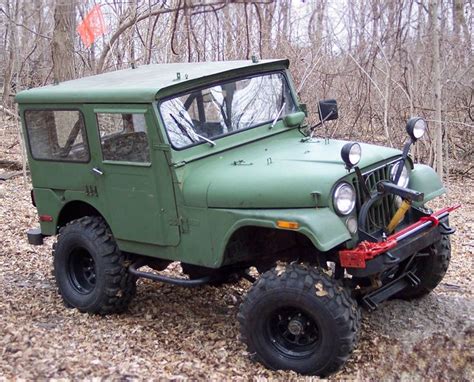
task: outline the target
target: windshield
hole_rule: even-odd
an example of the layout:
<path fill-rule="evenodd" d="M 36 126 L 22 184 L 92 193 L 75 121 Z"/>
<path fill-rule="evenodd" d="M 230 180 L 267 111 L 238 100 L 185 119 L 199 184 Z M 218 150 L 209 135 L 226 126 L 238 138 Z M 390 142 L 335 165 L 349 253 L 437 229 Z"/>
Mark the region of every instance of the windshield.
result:
<path fill-rule="evenodd" d="M 165 101 L 161 103 L 160 110 L 170 141 L 174 147 L 181 148 L 198 143 L 208 142 L 213 139 L 235 132 L 271 122 L 276 118 L 298 111 L 284 76 L 280 72 L 247 78 L 240 79 L 193 91 Z"/>

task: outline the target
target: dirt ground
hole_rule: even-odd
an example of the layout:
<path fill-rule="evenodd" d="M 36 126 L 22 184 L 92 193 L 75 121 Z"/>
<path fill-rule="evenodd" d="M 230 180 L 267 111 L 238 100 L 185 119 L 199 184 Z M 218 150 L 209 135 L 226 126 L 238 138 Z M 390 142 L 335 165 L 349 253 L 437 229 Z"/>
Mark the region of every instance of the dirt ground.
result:
<path fill-rule="evenodd" d="M 27 245 L 25 230 L 37 225 L 36 211 L 30 202 L 29 186 L 20 175 L 6 181 L 0 181 L 0 307 L 0 379 L 89 378 L 145 379 L 162 377 L 173 379 L 262 379 L 301 380 L 301 376 L 291 372 L 272 372 L 250 361 L 243 345 L 239 342 L 238 327 L 236 316 L 242 297 L 250 285 L 246 280 L 235 285 L 218 288 L 207 286 L 197 289 L 188 289 L 139 280 L 137 295 L 126 314 L 101 317 L 83 314 L 63 306 L 52 275 L 51 237 L 42 248 Z M 473 179 L 450 179 L 448 196 L 436 201 L 436 205 L 458 202 L 464 206 L 452 215 L 451 224 L 459 230 L 452 239 L 453 255 L 449 270 L 444 280 L 432 294 L 415 302 L 389 301 L 374 313 L 364 312 L 360 343 L 344 369 L 329 379 L 334 380 L 360 379 L 367 380 L 474 380 L 473 362 L 474 350 L 474 300 L 473 295 L 474 223 Z M 18 166 L 7 161 L 18 161 L 18 146 L 3 145 L 0 154 L 0 173 L 16 171 Z"/>

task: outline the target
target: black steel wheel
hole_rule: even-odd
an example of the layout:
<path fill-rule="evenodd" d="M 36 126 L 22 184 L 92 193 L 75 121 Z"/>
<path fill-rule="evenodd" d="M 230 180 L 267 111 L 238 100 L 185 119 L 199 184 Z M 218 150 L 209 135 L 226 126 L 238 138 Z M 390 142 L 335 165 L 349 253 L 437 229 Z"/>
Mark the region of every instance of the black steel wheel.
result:
<path fill-rule="evenodd" d="M 350 355 L 357 342 L 357 334 L 360 324 L 360 310 L 346 289 L 338 282 L 316 268 L 297 264 L 291 264 L 282 269 L 276 267 L 268 271 L 253 285 L 242 303 L 238 316 L 241 329 L 241 337 L 253 359 L 260 362 L 270 369 L 281 369 L 292 370 L 304 374 L 327 376 L 341 368 Z"/>
<path fill-rule="evenodd" d="M 73 221 L 60 229 L 57 243 L 53 246 L 54 264 L 54 272 L 59 291 L 66 305 L 77 308 L 83 312 L 102 314 L 123 312 L 127 308 L 136 291 L 136 278 L 128 272 L 125 256 L 120 252 L 110 231 L 104 220 L 98 217 L 84 217 Z"/>
<path fill-rule="evenodd" d="M 287 307 L 279 308 L 270 314 L 267 323 L 268 335 L 276 350 L 286 357 L 299 358 L 303 358 L 311 354 L 320 344 L 320 329 L 317 323 L 314 319 L 311 314 L 300 308 L 295 306 L 289 306 Z"/>
<path fill-rule="evenodd" d="M 410 299 L 419 298 L 428 294 L 441 282 L 445 275 L 449 266 L 451 255 L 450 237 L 446 235 L 442 235 L 441 239 L 429 247 L 421 251 L 415 259 L 409 269 L 420 279 L 420 284 L 413 287 L 408 287 L 395 295 L 395 298 L 411 300 Z"/>
<path fill-rule="evenodd" d="M 91 254 L 84 248 L 80 247 L 76 247 L 69 253 L 67 263 L 68 261 L 68 272 L 67 274 L 70 279 L 71 284 L 78 293 L 87 294 L 91 292 L 94 289 L 96 281 L 96 277 L 95 262 Z"/>

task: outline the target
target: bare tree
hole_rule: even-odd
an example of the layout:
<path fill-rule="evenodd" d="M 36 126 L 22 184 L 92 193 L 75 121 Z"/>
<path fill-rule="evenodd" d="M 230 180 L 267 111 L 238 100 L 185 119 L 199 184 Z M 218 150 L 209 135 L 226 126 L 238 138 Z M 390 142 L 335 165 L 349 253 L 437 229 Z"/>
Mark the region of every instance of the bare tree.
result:
<path fill-rule="evenodd" d="M 400 146 L 406 137 L 403 127 L 407 118 L 420 114 L 429 121 L 428 136 L 417 145 L 416 157 L 435 166 L 440 173 L 447 170 L 452 159 L 469 159 L 474 152 L 474 82 L 474 65 L 472 51 L 473 15 L 472 0 L 390 0 L 342 1 L 240 0 L 113 0 L 100 2 L 108 31 L 88 48 L 82 45 L 74 27 L 97 2 L 93 0 L 44 0 L 37 2 L 22 0 L 0 0 L 0 93 L 2 115 L 7 119 L 16 115 L 12 101 L 17 91 L 58 81 L 142 64 L 187 61 L 246 59 L 255 54 L 263 58 L 288 58 L 301 100 L 309 105 L 311 124 L 316 118 L 317 99 L 326 97 L 337 98 L 341 109 L 339 121 L 327 125 L 329 136 L 344 137 Z"/>
<path fill-rule="evenodd" d="M 436 135 L 435 161 L 437 173 L 443 178 L 443 144 L 442 111 L 441 88 L 440 58 L 439 39 L 440 29 L 439 31 L 438 12 L 440 4 L 440 0 L 431 0 L 430 7 L 431 29 L 433 49 L 433 68 L 434 100 L 435 113 Z"/>
<path fill-rule="evenodd" d="M 54 82 L 59 82 L 75 78 L 75 73 L 74 54 L 75 50 L 74 46 L 76 23 L 76 5 L 74 0 L 56 0 L 54 11 L 54 27 L 52 41 L 52 61 Z"/>

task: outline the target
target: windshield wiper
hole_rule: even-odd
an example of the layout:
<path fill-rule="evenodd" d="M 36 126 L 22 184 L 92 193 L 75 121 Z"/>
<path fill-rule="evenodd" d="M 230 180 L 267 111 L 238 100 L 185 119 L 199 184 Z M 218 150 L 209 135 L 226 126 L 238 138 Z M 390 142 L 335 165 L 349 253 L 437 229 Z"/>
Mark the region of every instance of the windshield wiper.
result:
<path fill-rule="evenodd" d="M 210 139 L 199 134 L 194 131 L 194 125 L 187 119 L 185 117 L 181 111 L 179 113 L 180 117 L 184 119 L 190 126 L 190 130 L 194 136 L 200 138 L 208 143 L 213 147 L 216 146 L 216 143 Z"/>
<path fill-rule="evenodd" d="M 279 119 L 282 112 L 286 105 L 286 100 L 282 105 L 275 118 L 269 128 L 272 129 L 276 124 L 278 120 Z"/>
<path fill-rule="evenodd" d="M 200 139 L 205 141 L 211 145 L 212 147 L 217 146 L 215 142 L 197 133 L 191 128 L 190 132 L 187 127 L 178 121 L 176 117 L 170 113 L 171 114 L 169 114 L 174 121 L 177 125 L 181 132 L 185 133 L 192 142 L 196 142 L 196 140 L 193 136 L 200 138 Z M 181 117 L 184 118 L 184 116 L 180 114 Z M 186 119 L 184 120 L 188 122 Z"/>
<path fill-rule="evenodd" d="M 196 140 L 192 138 L 187 129 L 183 124 L 179 122 L 175 116 L 171 113 L 169 113 L 170 116 L 176 124 L 177 126 L 181 131 L 183 133 L 193 142 L 196 142 Z"/>
<path fill-rule="evenodd" d="M 213 147 L 216 146 L 216 143 L 210 139 L 203 136 L 195 132 L 194 133 L 195 135 L 208 143 Z"/>

